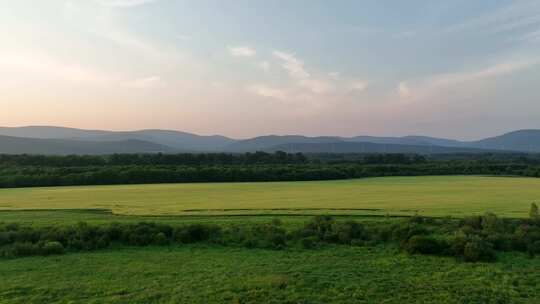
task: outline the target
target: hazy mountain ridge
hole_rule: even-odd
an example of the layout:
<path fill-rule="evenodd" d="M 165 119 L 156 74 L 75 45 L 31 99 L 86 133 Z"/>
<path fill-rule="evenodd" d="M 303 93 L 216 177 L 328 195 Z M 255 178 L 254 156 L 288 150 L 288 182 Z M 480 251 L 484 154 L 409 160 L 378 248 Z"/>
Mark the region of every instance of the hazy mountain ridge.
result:
<path fill-rule="evenodd" d="M 25 138 L 48 139 L 69 139 L 83 141 L 107 142 L 114 141 L 138 140 L 147 142 L 151 142 L 181 151 L 217 151 L 229 144 L 235 142 L 235 140 L 222 136 L 217 135 L 211 136 L 203 136 L 179 131 L 151 129 L 132 131 L 119 131 L 89 130 L 48 126 L 30 126 L 28 127 L 22 127 L 12 128 L 0 127 L 0 135 Z"/>
<path fill-rule="evenodd" d="M 498 136 L 488 138 L 470 143 L 471 145 L 475 147 L 487 149 L 506 150 L 515 150 L 527 152 L 540 152 L 540 130 L 519 130 L 512 132 L 508 133 Z"/>
<path fill-rule="evenodd" d="M 273 135 L 269 135 L 267 136 L 262 136 L 244 140 L 240 140 L 225 147 L 226 151 L 236 152 L 240 152 L 262 150 L 267 150 L 271 147 L 279 145 L 295 144 L 304 143 L 326 143 L 343 142 L 344 140 L 339 137 L 310 137 L 299 135 L 287 135 L 283 136 Z"/>
<path fill-rule="evenodd" d="M 418 145 L 396 144 L 386 144 L 367 142 L 339 142 L 335 143 L 304 143 L 277 145 L 264 150 L 268 152 L 280 151 L 308 153 L 403 153 L 426 154 L 469 153 L 476 153 L 497 152 L 493 150 L 462 147 L 450 147 L 430 145 Z"/>
<path fill-rule="evenodd" d="M 462 141 L 424 136 L 387 137 L 365 136 L 346 137 L 330 136 L 311 137 L 299 135 L 270 135 L 241 140 L 237 140 L 218 135 L 204 136 L 178 131 L 152 129 L 133 131 L 115 131 L 91 130 L 46 126 L 30 126 L 15 128 L 0 127 L 0 153 L 70 154 L 140 153 L 163 152 L 235 152 L 274 151 L 279 150 L 294 152 L 379 153 L 471 153 L 501 151 L 530 152 L 540 152 L 540 130 L 520 130 L 476 141 Z"/>
<path fill-rule="evenodd" d="M 107 141 L 103 142 L 85 141 L 66 139 L 53 139 L 27 138 L 4 136 L 0 135 L 0 154 L 34 154 L 55 155 L 78 154 L 101 154 L 124 153 L 153 153 L 162 152 L 166 153 L 174 150 L 168 147 L 154 143 L 131 139 L 122 141 Z"/>

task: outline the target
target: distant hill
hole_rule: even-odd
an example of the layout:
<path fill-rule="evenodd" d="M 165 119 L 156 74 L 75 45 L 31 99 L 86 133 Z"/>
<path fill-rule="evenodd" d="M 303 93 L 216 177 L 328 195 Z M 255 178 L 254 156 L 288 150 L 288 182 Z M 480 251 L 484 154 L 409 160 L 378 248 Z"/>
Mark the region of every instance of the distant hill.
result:
<path fill-rule="evenodd" d="M 85 140 L 102 141 L 136 139 L 146 141 L 153 142 L 171 147 L 181 151 L 201 151 L 208 152 L 219 151 L 231 143 L 235 142 L 235 140 L 222 136 L 201 136 L 183 132 L 163 130 L 139 130 L 141 131 L 125 132 L 113 132 L 105 135 L 91 136 L 84 138 Z"/>
<path fill-rule="evenodd" d="M 505 150 L 512 150 L 528 152 L 540 152 L 540 130 L 519 130 L 502 135 L 468 143 L 469 146 L 488 149 Z"/>
<path fill-rule="evenodd" d="M 334 143 L 292 143 L 274 146 L 267 148 L 265 151 L 271 152 L 276 151 L 285 151 L 291 153 L 295 153 L 299 152 L 304 153 L 398 153 L 431 154 L 469 153 L 478 153 L 495 152 L 492 150 L 461 147 L 449 147 L 430 145 L 416 145 L 394 144 L 389 144 L 365 142 L 336 142 Z"/>
<path fill-rule="evenodd" d="M 42 139 L 72 139 L 103 135 L 111 133 L 111 131 L 89 130 L 62 127 L 48 126 L 26 126 L 24 127 L 0 127 L 0 135 L 15 137 L 31 138 Z"/>
<path fill-rule="evenodd" d="M 167 130 L 143 130 L 123 132 L 119 131 L 85 130 L 80 129 L 45 126 L 32 126 L 13 128 L 0 127 L 0 135 L 29 138 L 46 139 L 70 139 L 82 141 L 117 141 L 136 140 L 150 142 L 173 148 L 179 151 L 218 151 L 227 145 L 236 141 L 223 136 L 202 136 L 183 132 Z"/>
<path fill-rule="evenodd" d="M 416 136 L 394 137 L 384 137 L 362 136 L 358 136 L 347 139 L 348 141 L 359 142 L 367 142 L 383 144 L 389 144 L 412 145 L 427 145 L 450 146 L 462 147 L 465 143 L 455 140 L 438 138 L 422 136 Z"/>
<path fill-rule="evenodd" d="M 309 137 L 298 135 L 288 135 L 284 136 L 270 135 L 268 136 L 264 136 L 256 137 L 251 139 L 241 140 L 224 147 L 225 151 L 236 152 L 245 152 L 263 150 L 267 150 L 274 146 L 291 144 L 308 143 L 330 143 L 344 141 L 338 137 Z"/>
<path fill-rule="evenodd" d="M 78 146 L 83 151 L 95 151 L 93 155 L 107 153 L 102 151 L 122 152 L 129 153 L 154 151 L 185 152 L 231 152 L 240 153 L 245 152 L 282 150 L 286 151 L 317 152 L 357 152 L 376 153 L 380 152 L 397 153 L 403 152 L 428 154 L 433 153 L 472 153 L 480 151 L 504 151 L 540 153 L 540 130 L 521 130 L 494 137 L 469 142 L 450 139 L 421 136 L 387 137 L 365 136 L 348 137 L 328 136 L 311 137 L 299 135 L 270 135 L 241 140 L 237 140 L 218 135 L 210 136 L 203 136 L 184 132 L 169 130 L 142 130 L 121 132 L 100 130 L 88 130 L 49 126 L 31 126 L 14 128 L 0 127 L 0 135 L 12 137 L 10 141 L 15 143 L 15 137 L 37 140 L 41 139 L 47 141 L 33 141 L 33 150 L 26 146 L 25 150 L 35 154 L 41 151 L 47 151 L 53 145 L 62 151 L 78 151 Z M 0 152 L 9 150 L 18 151 L 16 147 L 5 147 L 7 140 L 3 139 L 0 143 Z"/>
<path fill-rule="evenodd" d="M 47 139 L 25 138 L 4 136 L 0 136 L 0 154 L 34 154 L 57 155 L 80 154 L 102 154 L 125 153 L 142 153 L 173 152 L 171 148 L 154 143 L 137 140 L 132 140 L 104 142 L 99 142 L 59 139 Z"/>

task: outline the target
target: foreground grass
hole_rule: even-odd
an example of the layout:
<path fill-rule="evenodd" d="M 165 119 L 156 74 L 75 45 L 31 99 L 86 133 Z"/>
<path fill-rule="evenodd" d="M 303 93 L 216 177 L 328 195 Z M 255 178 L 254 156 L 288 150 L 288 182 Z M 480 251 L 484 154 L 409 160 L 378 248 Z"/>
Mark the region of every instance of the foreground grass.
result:
<path fill-rule="evenodd" d="M 417 213 L 427 216 L 460 216 L 483 213 L 487 211 L 493 212 L 501 216 L 516 217 L 526 217 L 531 202 L 540 200 L 540 179 L 507 177 L 455 176 L 431 176 L 427 177 L 392 177 L 337 181 L 308 182 L 185 184 L 64 187 L 11 189 L 0 189 L 0 210 L 45 209 L 108 209 L 117 214 L 136 215 L 243 215 L 318 214 L 322 213 L 355 215 L 409 215 Z"/>
<path fill-rule="evenodd" d="M 179 247 L 125 248 L 94 253 L 69 254 L 65 256 L 25 258 L 1 261 L 0 303 L 7 303 L 540 303 L 540 263 L 538 259 L 530 259 L 521 254 L 507 253 L 502 255 L 498 262 L 489 264 L 473 264 L 458 262 L 451 258 L 405 255 L 388 246 L 371 248 L 340 246 L 331 246 L 316 250 L 295 250 L 279 251 L 190 245 Z"/>

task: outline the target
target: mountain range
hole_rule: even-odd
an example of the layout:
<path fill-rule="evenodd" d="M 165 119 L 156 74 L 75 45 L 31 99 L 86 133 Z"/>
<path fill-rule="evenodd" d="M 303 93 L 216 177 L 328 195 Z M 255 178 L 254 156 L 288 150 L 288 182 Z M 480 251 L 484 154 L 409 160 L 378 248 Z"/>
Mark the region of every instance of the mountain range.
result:
<path fill-rule="evenodd" d="M 290 152 L 317 153 L 413 153 L 426 154 L 451 153 L 516 152 L 540 153 L 540 130 L 520 130 L 476 141 L 462 141 L 450 139 L 421 136 L 387 137 L 364 136 L 346 137 L 331 136 L 311 137 L 299 135 L 275 135 L 263 136 L 247 139 L 234 139 L 219 135 L 205 136 L 170 130 L 109 131 L 99 130 L 88 130 L 48 126 L 30 126 L 26 127 L 0 127 L 0 153 L 7 154 L 100 154 L 123 153 L 142 153 L 215 152 L 245 152 L 264 151 L 271 152 L 280 150 Z"/>

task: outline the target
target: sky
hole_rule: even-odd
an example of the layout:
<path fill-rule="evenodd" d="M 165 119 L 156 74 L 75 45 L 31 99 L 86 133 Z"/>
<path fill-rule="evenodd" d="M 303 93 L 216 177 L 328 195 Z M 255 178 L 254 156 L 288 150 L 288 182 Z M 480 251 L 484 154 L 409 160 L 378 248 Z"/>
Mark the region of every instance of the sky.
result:
<path fill-rule="evenodd" d="M 51 125 L 96 129 L 126 130 L 145 129 L 171 129 L 207 135 L 218 134 L 239 138 L 271 134 L 337 135 L 345 136 L 368 135 L 388 136 L 425 135 L 465 139 L 477 139 L 519 129 L 540 128 L 540 0 L 460 0 L 444 1 L 422 0 L 395 1 L 385 0 L 239 0 L 229 1 L 191 0 L 0 0 L 0 126 Z"/>

